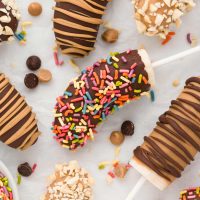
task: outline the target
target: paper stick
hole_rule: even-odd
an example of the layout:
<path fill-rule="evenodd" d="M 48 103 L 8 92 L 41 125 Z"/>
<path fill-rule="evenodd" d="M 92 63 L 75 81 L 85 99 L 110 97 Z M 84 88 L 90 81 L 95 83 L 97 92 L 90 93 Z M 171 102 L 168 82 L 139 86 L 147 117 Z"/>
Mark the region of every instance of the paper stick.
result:
<path fill-rule="evenodd" d="M 167 64 L 180 59 L 185 58 L 183 57 L 188 56 L 198 52 L 200 52 L 200 46 L 199 46 L 192 48 L 184 51 L 180 53 L 176 54 L 166 58 L 156 61 L 152 63 L 152 67 L 154 68 Z"/>
<path fill-rule="evenodd" d="M 152 67 L 154 68 L 159 67 L 166 64 L 170 63 L 177 60 L 182 59 L 187 56 L 191 55 L 195 53 L 200 52 L 200 46 L 199 46 L 192 48 L 188 50 L 186 50 L 182 52 L 171 56 L 160 60 L 152 63 Z M 146 181 L 146 180 L 142 175 L 136 184 L 128 195 L 126 199 L 127 200 L 134 200 L 135 198 L 135 197 L 139 191 L 143 186 Z M 131 160 L 130 163 L 131 165 Z"/>

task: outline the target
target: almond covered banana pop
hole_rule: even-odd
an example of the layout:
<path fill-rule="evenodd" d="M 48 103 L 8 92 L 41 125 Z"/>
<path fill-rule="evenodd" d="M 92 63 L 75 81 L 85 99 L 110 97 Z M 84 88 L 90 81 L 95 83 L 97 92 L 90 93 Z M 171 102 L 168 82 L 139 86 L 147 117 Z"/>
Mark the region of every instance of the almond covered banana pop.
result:
<path fill-rule="evenodd" d="M 170 31 L 172 25 L 177 25 L 175 26 L 179 27 L 181 23 L 181 17 L 187 13 L 189 11 L 195 6 L 194 0 L 133 0 L 133 2 L 135 10 L 135 16 L 137 28 L 139 32 L 144 34 L 148 36 L 158 36 L 164 39 L 165 39 L 168 34 Z"/>
<path fill-rule="evenodd" d="M 62 146 L 71 150 L 75 149 L 86 144 L 88 139 L 93 139 L 96 126 L 104 120 L 105 120 L 108 115 L 131 100 L 136 100 L 143 94 L 148 91 L 153 83 L 153 73 L 150 60 L 145 50 L 141 49 L 142 50 L 132 50 L 122 53 L 114 53 L 106 59 L 103 59 L 97 62 L 93 65 L 82 71 L 81 75 L 73 80 L 67 88 L 63 95 L 57 98 L 57 103 L 55 107 L 55 120 L 53 123 L 53 131 L 55 134 L 55 138 Z"/>

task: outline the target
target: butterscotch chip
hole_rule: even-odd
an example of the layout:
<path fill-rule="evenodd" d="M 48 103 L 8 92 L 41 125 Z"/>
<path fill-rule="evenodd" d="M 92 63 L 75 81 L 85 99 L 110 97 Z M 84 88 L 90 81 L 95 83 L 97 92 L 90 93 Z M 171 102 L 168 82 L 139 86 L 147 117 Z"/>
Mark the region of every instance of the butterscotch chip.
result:
<path fill-rule="evenodd" d="M 29 5 L 28 10 L 29 14 L 33 16 L 39 16 L 42 12 L 42 7 L 40 3 L 36 2 L 33 2 Z"/>
<path fill-rule="evenodd" d="M 174 87 L 177 87 L 180 83 L 180 81 L 178 80 L 174 80 L 172 84 L 173 84 Z"/>
<path fill-rule="evenodd" d="M 41 82 L 49 82 L 52 78 L 52 74 L 49 70 L 45 69 L 40 69 L 38 72 L 38 77 Z"/>
<path fill-rule="evenodd" d="M 119 131 L 113 131 L 110 136 L 110 140 L 112 144 L 117 145 L 119 145 L 123 143 L 125 138 L 125 136 Z"/>
<path fill-rule="evenodd" d="M 119 31 L 115 30 L 117 29 L 112 29 L 111 28 L 107 29 L 102 35 L 102 39 L 106 42 L 109 43 L 113 43 L 117 41 L 119 36 Z"/>

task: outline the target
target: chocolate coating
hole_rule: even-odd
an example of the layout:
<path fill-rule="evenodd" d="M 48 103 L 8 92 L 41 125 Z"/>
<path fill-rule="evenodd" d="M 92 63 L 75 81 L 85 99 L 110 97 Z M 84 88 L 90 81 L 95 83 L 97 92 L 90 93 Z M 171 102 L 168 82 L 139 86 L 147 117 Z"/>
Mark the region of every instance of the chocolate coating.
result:
<path fill-rule="evenodd" d="M 0 117 L 0 141 L 1 141 L 11 147 L 17 149 L 24 150 L 28 148 L 34 144 L 37 140 L 37 139 L 40 134 L 36 122 L 35 115 L 36 114 L 32 113 L 31 107 L 29 107 L 24 99 L 18 92 L 14 87 L 14 86 L 10 84 L 8 79 L 6 78 L 4 74 L 0 74 L 0 110 L 1 108 Z"/>
<path fill-rule="evenodd" d="M 57 44 L 59 45 L 61 49 L 63 54 L 66 54 L 76 56 L 83 56 L 87 55 L 90 51 L 94 49 L 94 44 L 95 44 L 99 26 L 103 22 L 101 19 L 107 4 L 109 0 L 75 0 L 77 1 L 71 0 L 56 0 L 56 6 L 52 9 L 54 9 L 54 20 L 53 18 L 54 26 L 54 30 Z"/>
<path fill-rule="evenodd" d="M 20 16 L 18 9 L 16 8 L 15 1 L 13 0 L 11 0 L 6 3 L 3 3 L 3 1 L 0 1 L 0 10 L 1 8 L 0 15 L 0 42 L 6 41 L 10 41 L 14 39 L 14 33 L 16 32 L 18 25 L 18 23 Z"/>

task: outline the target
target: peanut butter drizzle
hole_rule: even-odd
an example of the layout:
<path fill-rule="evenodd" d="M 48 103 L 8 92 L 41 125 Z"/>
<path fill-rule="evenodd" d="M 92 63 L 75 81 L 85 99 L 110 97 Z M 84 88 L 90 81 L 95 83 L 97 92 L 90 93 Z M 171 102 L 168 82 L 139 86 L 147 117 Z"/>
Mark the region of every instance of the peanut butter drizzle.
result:
<path fill-rule="evenodd" d="M 160 176 L 168 181 L 172 182 L 176 178 L 181 176 L 181 173 L 184 169 L 193 159 L 198 150 L 200 152 L 200 77 L 192 77 L 186 81 L 186 85 L 184 89 L 180 95 L 177 99 L 172 101 L 169 110 L 162 115 L 160 117 L 156 127 L 150 135 L 150 136 L 144 138 L 145 142 L 134 150 L 134 154 L 136 158 L 143 162 L 146 166 L 150 168 Z"/>
<path fill-rule="evenodd" d="M 54 20 L 53 18 L 54 26 L 53 31 L 54 31 L 56 38 L 57 45 L 61 48 L 63 54 L 67 54 L 75 56 L 84 56 L 94 49 L 94 45 L 96 41 L 97 34 L 99 26 L 103 22 L 101 18 L 104 13 L 104 11 L 109 0 L 96 0 L 92 1 L 88 0 L 55 0 L 56 4 L 53 8 L 54 12 Z"/>
<path fill-rule="evenodd" d="M 26 149 L 31 146 L 36 142 L 38 137 L 40 134 L 39 130 L 38 132 L 37 122 L 35 119 L 35 115 L 32 111 L 31 107 L 27 105 L 26 101 L 24 99 L 18 92 L 9 82 L 9 81 L 5 76 L 4 74 L 0 74 L 0 140 L 11 147 L 14 148 L 22 150 Z"/>

